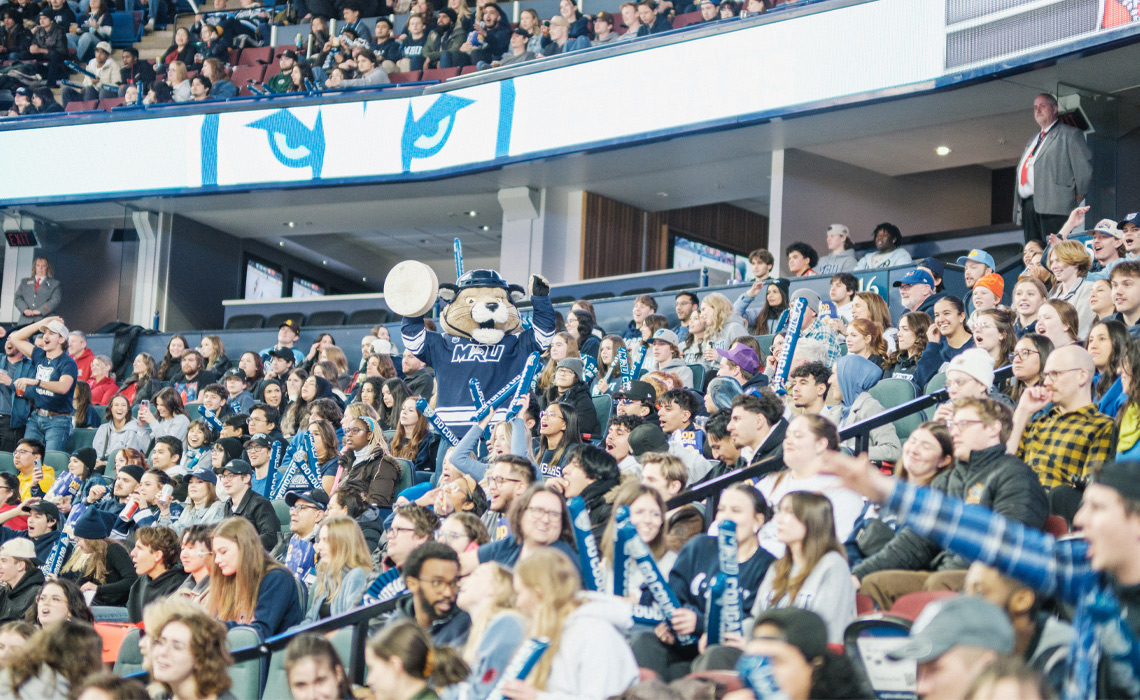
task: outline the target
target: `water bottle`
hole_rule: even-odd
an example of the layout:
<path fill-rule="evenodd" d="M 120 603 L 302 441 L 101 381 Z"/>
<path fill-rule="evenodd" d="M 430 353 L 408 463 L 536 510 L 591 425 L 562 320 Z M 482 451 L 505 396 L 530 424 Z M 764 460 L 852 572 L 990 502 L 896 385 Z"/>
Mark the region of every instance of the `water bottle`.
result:
<path fill-rule="evenodd" d="M 153 317 L 153 330 L 159 330 L 160 322 L 160 314 L 158 310 L 155 310 Z"/>
<path fill-rule="evenodd" d="M 709 287 L 709 272 L 707 267 L 702 267 L 700 277 L 700 287 Z"/>

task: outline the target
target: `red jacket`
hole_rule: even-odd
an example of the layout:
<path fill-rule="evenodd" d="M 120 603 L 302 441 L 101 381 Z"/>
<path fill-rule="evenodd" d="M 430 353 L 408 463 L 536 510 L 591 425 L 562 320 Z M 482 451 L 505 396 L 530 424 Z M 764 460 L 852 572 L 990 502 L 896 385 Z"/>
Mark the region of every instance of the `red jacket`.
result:
<path fill-rule="evenodd" d="M 90 347 L 84 349 L 80 356 L 74 357 L 78 370 L 78 374 L 77 379 L 81 381 L 86 381 L 90 383 L 91 371 L 91 363 L 95 356 Z"/>
<path fill-rule="evenodd" d="M 108 376 L 102 379 L 91 383 L 92 397 L 92 405 L 104 406 L 109 404 L 110 399 L 118 392 L 119 388 L 116 382 Z"/>

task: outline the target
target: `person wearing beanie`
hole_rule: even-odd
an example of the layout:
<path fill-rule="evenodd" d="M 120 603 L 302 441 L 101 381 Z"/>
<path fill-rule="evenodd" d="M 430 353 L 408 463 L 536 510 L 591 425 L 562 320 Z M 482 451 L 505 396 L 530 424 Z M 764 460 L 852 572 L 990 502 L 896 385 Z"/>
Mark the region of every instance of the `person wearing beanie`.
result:
<path fill-rule="evenodd" d="M 141 465 L 133 464 L 128 464 L 118 470 L 114 481 L 109 489 L 101 485 L 93 486 L 85 499 L 88 505 L 112 513 L 117 516 L 125 506 L 127 501 L 138 487 L 146 470 Z"/>
<path fill-rule="evenodd" d="M 457 22 L 457 13 L 452 9 L 446 6 L 436 14 L 436 25 L 428 34 L 427 41 L 423 49 L 425 60 L 424 68 L 439 68 L 441 59 L 446 55 L 450 66 L 456 60 L 456 56 L 461 54 L 460 48 L 467 41 L 467 34 L 462 25 Z"/>
<path fill-rule="evenodd" d="M 575 357 L 567 357 L 557 363 L 553 381 L 546 391 L 538 396 L 538 406 L 543 412 L 552 403 L 571 404 L 577 412 L 579 433 L 600 438 L 602 431 L 588 386 L 584 381 L 584 365 L 582 359 Z"/>
<path fill-rule="evenodd" d="M 73 532 L 76 543 L 60 572 L 60 576 L 74 581 L 86 593 L 93 592 L 94 596 L 90 602 L 91 606 L 125 606 L 132 586 L 137 576 L 129 554 L 119 542 L 109 539 L 116 518 L 115 514 L 92 507 L 85 510 L 74 523 Z"/>
<path fill-rule="evenodd" d="M 990 397 L 994 381 L 994 362 L 989 353 L 983 349 L 974 347 L 966 350 L 954 357 L 946 367 L 946 388 L 949 399 L 937 408 L 932 418 L 935 422 L 946 423 L 953 417 L 955 402 L 968 398 L 979 399 Z M 1004 397 L 994 397 L 1008 405 L 1009 401 Z"/>
<path fill-rule="evenodd" d="M 1007 406 L 993 399 L 965 398 L 956 402 L 949 424 L 954 448 L 955 466 L 940 473 L 930 485 L 953 497 L 981 505 L 1034 528 L 1042 528 L 1050 510 L 1045 491 L 1033 470 L 1019 458 L 1007 452 L 1003 438 L 1011 427 L 1011 414 Z M 853 567 L 852 573 L 861 583 L 860 592 L 873 598 L 882 610 L 888 610 L 899 597 L 908 593 L 926 590 L 961 590 L 969 562 L 908 530 L 901 529 L 882 549 Z"/>
<path fill-rule="evenodd" d="M 61 512 L 66 516 L 72 511 L 73 495 L 85 500 L 95 486 L 107 487 L 110 482 L 101 474 L 95 472 L 97 461 L 97 454 L 93 447 L 85 447 L 77 450 L 71 455 L 68 465 L 68 472 L 80 482 L 79 490 L 74 490 L 72 495 L 66 495 L 59 504 Z"/>
<path fill-rule="evenodd" d="M 996 308 L 1001 306 L 1004 289 L 1004 281 L 1002 277 L 994 272 L 981 277 L 974 285 L 971 294 L 972 309 L 968 322 L 971 328 L 974 328 L 979 318 L 979 312 Z"/>

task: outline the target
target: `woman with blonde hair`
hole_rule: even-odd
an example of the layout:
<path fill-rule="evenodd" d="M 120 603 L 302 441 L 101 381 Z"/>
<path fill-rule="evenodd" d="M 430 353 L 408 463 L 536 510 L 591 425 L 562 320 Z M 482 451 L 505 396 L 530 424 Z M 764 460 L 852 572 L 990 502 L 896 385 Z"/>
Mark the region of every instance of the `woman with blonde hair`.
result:
<path fill-rule="evenodd" d="M 470 575 L 461 579 L 456 604 L 471 617 L 471 626 L 461 655 L 471 670 L 466 683 L 471 698 L 485 698 L 510 661 L 515 650 L 524 639 L 527 623 L 526 618 L 516 610 L 512 570 L 498 563 L 490 562 L 479 565 Z"/>
<path fill-rule="evenodd" d="M 548 637 L 551 644 L 526 680 L 508 680 L 503 687 L 504 696 L 513 700 L 535 697 L 535 691 L 557 697 L 605 698 L 619 695 L 639 680 L 639 668 L 625 637 L 626 630 L 617 628 L 610 602 L 582 596 L 579 572 L 567 555 L 554 549 L 542 548 L 515 566 L 514 584 L 517 606 L 529 619 L 526 637 Z"/>
<path fill-rule="evenodd" d="M 715 349 L 729 349 L 733 339 L 747 334 L 747 330 L 733 314 L 733 308 L 729 299 L 722 294 L 714 292 L 706 295 L 701 301 L 699 308 L 700 319 L 706 325 L 702 340 L 708 341 L 712 345 L 706 350 L 703 358 L 706 363 L 719 363 L 719 358 Z"/>
<path fill-rule="evenodd" d="M 602 567 L 610 579 L 607 583 L 607 589 L 615 595 L 628 598 L 636 604 L 643 602 L 651 605 L 652 599 L 643 588 L 644 581 L 636 567 L 628 576 L 625 589 L 621 591 L 613 590 L 612 576 L 616 535 L 616 518 L 619 507 L 626 505 L 629 509 L 629 517 L 640 539 L 647 545 L 662 576 L 667 580 L 677 557 L 677 552 L 670 550 L 667 544 L 666 510 L 664 502 L 658 490 L 634 481 L 621 484 L 613 502 L 613 511 L 603 533 L 600 547 Z"/>
<path fill-rule="evenodd" d="M 1080 325 L 1080 312 L 1068 302 L 1060 299 L 1049 299 L 1039 310 L 1035 329 L 1036 333 L 1043 335 L 1053 343 L 1054 349 L 1077 343 L 1080 337 L 1079 333 Z"/>
<path fill-rule="evenodd" d="M 289 571 L 265 552 L 259 534 L 250 521 L 240 517 L 230 517 L 218 524 L 213 533 L 214 560 L 211 569 L 209 590 L 206 600 L 206 607 L 209 613 L 229 626 L 242 625 L 254 626 L 263 640 L 300 623 L 303 617 L 295 579 Z"/>
<path fill-rule="evenodd" d="M 314 549 L 317 555 L 316 579 L 310 591 L 310 604 L 303 623 L 309 623 L 344 613 L 359 605 L 367 585 L 372 566 L 371 556 L 361 530 L 354 520 L 346 516 L 335 516 L 322 522 Z"/>
<path fill-rule="evenodd" d="M 553 384 L 554 376 L 558 363 L 569 357 L 580 358 L 581 356 L 577 340 L 567 332 L 560 332 L 555 334 L 547 351 L 548 362 L 539 376 L 535 393 L 540 394 L 544 392 Z M 633 362 L 632 356 L 629 362 Z"/>
<path fill-rule="evenodd" d="M 1053 246 L 1048 255 L 1049 267 L 1055 276 L 1056 282 L 1049 294 L 1049 299 L 1065 301 L 1072 305 L 1078 314 L 1079 324 L 1074 326 L 1075 338 L 1086 338 L 1096 315 L 1092 309 L 1089 300 L 1092 290 L 1092 283 L 1086 280 L 1093 261 L 1086 247 L 1081 242 L 1065 240 Z"/>
<path fill-rule="evenodd" d="M 173 61 L 167 73 L 167 82 L 172 89 L 172 94 L 174 102 L 186 102 L 191 100 L 190 85 L 187 65 L 181 61 Z"/>
<path fill-rule="evenodd" d="M 368 671 L 366 680 L 375 700 L 440 700 L 436 691 L 464 680 L 468 676 L 469 668 L 454 649 L 446 646 L 434 646 L 426 631 L 412 618 L 389 624 L 370 640 L 365 650 L 365 658 Z"/>

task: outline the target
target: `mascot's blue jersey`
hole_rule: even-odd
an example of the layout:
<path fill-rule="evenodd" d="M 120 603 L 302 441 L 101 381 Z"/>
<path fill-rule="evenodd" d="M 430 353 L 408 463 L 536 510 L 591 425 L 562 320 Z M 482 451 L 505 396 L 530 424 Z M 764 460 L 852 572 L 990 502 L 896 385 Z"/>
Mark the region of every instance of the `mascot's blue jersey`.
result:
<path fill-rule="evenodd" d="M 427 333 L 422 317 L 405 317 L 401 331 L 405 347 L 427 364 L 435 369 L 437 377 L 464 377 L 459 381 L 438 382 L 435 396 L 435 412 L 454 431 L 465 429 L 470 423 L 474 410 L 468 383 L 470 378 L 478 379 L 485 397 L 489 398 L 509 383 L 522 372 L 527 359 L 534 351 L 544 351 L 550 344 L 555 333 L 556 319 L 552 304 L 547 296 L 532 296 L 532 327 L 520 333 L 508 335 L 495 345 L 485 345 L 473 340 L 435 332 Z"/>

